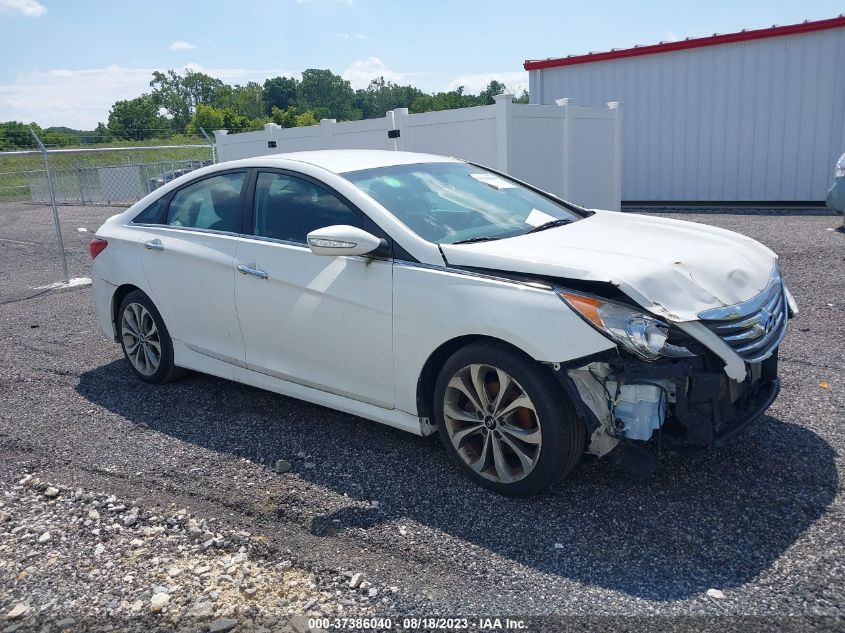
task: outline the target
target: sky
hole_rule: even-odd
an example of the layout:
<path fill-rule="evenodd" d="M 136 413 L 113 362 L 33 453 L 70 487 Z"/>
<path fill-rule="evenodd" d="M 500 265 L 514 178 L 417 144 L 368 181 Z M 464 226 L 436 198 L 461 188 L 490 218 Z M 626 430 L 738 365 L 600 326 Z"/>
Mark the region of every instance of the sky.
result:
<path fill-rule="evenodd" d="M 0 0 L 0 120 L 34 121 L 44 127 L 62 125 L 86 130 L 107 119 L 110 107 L 116 100 L 133 98 L 148 90 L 152 71 L 191 68 L 233 83 L 257 82 L 276 75 L 297 76 L 305 68 L 329 68 L 360 88 L 379 75 L 398 83 L 411 83 L 426 91 L 449 90 L 461 85 L 474 94 L 495 78 L 518 94 L 529 86 L 522 64 L 525 60 L 596 51 L 833 17 L 845 11 L 843 0 L 777 0 L 639 1 L 499 0 L 182 0 L 132 2 L 115 0 Z"/>

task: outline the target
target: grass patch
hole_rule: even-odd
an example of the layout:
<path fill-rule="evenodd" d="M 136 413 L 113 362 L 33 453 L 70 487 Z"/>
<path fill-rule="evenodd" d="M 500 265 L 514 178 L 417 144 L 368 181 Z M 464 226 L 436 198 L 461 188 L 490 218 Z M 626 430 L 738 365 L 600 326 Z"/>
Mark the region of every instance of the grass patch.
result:
<path fill-rule="evenodd" d="M 96 167 L 108 166 L 140 165 L 142 185 L 146 185 L 146 180 L 160 173 L 184 166 L 184 161 L 206 161 L 211 159 L 211 150 L 208 145 L 193 138 L 176 138 L 171 139 L 89 145 L 77 148 L 64 148 L 67 152 L 49 154 L 50 169 L 55 183 L 61 183 L 62 191 L 72 189 L 74 180 L 90 183 L 92 176 L 96 177 Z M 41 154 L 8 155 L 0 154 L 0 202 L 29 201 L 44 191 L 45 165 Z M 149 149 L 128 149 L 120 151 L 71 151 L 78 148 L 87 150 L 113 147 L 149 147 Z M 165 148 L 163 145 L 190 144 L 196 147 L 176 148 Z"/>

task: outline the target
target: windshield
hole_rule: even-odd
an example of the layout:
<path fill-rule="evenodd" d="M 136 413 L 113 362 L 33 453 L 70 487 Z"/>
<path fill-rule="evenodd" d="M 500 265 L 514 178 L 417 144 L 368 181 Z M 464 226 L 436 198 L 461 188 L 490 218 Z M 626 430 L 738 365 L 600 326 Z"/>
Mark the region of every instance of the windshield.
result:
<path fill-rule="evenodd" d="M 344 177 L 363 190 L 424 239 L 437 243 L 454 243 L 511 237 L 524 234 L 545 226 L 551 227 L 582 219 L 582 215 L 527 188 L 485 169 L 461 162 L 445 162 L 391 166 L 344 173 Z"/>

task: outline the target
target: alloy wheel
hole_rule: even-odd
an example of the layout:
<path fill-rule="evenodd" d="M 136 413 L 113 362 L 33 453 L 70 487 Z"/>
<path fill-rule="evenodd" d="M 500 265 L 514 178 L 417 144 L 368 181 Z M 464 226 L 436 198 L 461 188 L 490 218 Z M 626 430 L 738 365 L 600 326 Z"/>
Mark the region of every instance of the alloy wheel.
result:
<path fill-rule="evenodd" d="M 542 442 L 542 434 L 539 417 L 531 398 L 513 377 L 501 369 L 488 364 L 471 364 L 457 371 L 447 385 L 444 396 L 444 410 L 445 426 L 453 447 L 464 462 L 478 474 L 491 481 L 508 484 L 524 479 L 532 472 L 539 458 Z"/>
<path fill-rule="evenodd" d="M 121 324 L 122 343 L 128 359 L 136 370 L 144 376 L 151 376 L 157 371 L 161 363 L 162 348 L 158 330 L 154 318 L 147 308 L 141 304 L 132 302 L 126 305 L 122 315 Z"/>

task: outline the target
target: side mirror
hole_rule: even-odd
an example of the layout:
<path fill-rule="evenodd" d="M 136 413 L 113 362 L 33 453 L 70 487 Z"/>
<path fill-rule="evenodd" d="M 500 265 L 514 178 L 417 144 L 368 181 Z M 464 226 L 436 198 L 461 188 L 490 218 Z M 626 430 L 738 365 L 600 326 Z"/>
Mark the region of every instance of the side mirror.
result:
<path fill-rule="evenodd" d="M 375 250 L 380 246 L 381 240 L 369 233 L 361 229 L 347 225 L 335 225 L 308 232 L 307 237 L 308 246 L 314 254 L 328 256 L 349 256 L 364 255 Z"/>

